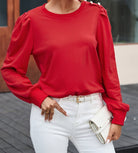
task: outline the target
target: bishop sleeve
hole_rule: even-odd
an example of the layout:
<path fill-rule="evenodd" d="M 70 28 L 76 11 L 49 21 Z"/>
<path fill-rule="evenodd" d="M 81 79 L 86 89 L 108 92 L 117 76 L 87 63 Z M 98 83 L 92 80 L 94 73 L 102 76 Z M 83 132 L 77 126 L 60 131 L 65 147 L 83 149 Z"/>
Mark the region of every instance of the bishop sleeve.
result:
<path fill-rule="evenodd" d="M 1 72 L 2 76 L 6 83 L 10 91 L 17 97 L 24 101 L 29 103 L 33 103 L 39 107 L 40 108 L 41 108 L 41 104 L 43 101 L 48 95 L 42 91 L 40 87 L 36 84 L 33 85 L 29 79 L 26 75 L 28 65 L 30 56 L 31 53 L 32 55 L 33 46 L 32 27 L 31 21 L 27 11 L 20 16 L 18 18 L 13 29 L 10 41 L 5 59 L 1 68 Z"/>
<path fill-rule="evenodd" d="M 107 11 L 101 4 L 100 7 L 100 13 L 98 17 L 97 30 L 96 32 L 97 36 L 97 50 L 101 66 L 102 72 L 102 76 L 103 86 L 105 90 L 105 91 L 102 95 L 104 101 L 107 105 L 108 110 L 113 113 L 113 118 L 111 122 L 115 124 L 124 125 L 124 122 L 127 111 L 129 111 L 129 105 L 125 103 L 123 103 L 122 98 L 120 84 L 117 69 L 115 57 L 114 47 L 112 35 L 111 30 L 111 26 L 107 12 Z"/>

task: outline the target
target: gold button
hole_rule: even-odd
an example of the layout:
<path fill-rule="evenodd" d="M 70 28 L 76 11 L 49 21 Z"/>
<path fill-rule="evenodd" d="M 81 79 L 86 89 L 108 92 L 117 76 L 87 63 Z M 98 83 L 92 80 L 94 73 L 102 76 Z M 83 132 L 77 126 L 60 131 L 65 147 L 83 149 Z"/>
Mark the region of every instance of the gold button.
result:
<path fill-rule="evenodd" d="M 80 102 L 78 96 L 76 98 L 76 102 L 79 103 Z"/>

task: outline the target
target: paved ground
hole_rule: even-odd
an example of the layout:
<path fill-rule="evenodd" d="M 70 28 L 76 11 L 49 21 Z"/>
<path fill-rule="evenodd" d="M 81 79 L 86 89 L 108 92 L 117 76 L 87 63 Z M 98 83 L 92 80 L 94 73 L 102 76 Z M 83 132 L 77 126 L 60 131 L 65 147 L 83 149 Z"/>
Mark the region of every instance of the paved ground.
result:
<path fill-rule="evenodd" d="M 11 93 L 10 92 L 8 93 L 0 93 L 0 153 L 34 153 L 34 151 L 30 137 L 29 130 L 29 117 L 30 113 L 31 105 L 27 103 L 20 100 Z M 138 152 L 138 110 L 138 84 L 134 84 L 132 85 L 125 85 L 121 86 L 122 95 L 123 97 L 123 101 L 129 104 L 130 106 L 130 110 L 127 115 L 127 119 L 125 123 L 125 125 L 122 130 L 122 134 L 119 140 L 115 141 L 114 142 L 115 148 L 118 153 L 126 148 L 128 148 L 132 149 L 133 147 L 137 148 L 134 152 Z M 68 153 L 76 153 L 78 152 L 74 145 L 69 141 Z M 131 151 L 131 153 L 135 153 L 133 152 Z"/>

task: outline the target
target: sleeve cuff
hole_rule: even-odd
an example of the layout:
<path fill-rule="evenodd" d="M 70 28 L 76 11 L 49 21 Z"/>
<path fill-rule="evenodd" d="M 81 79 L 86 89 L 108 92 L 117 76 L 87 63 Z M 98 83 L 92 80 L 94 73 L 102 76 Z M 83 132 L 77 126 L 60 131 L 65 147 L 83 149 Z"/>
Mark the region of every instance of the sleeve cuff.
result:
<path fill-rule="evenodd" d="M 126 115 L 127 112 L 125 111 L 119 110 L 115 110 L 115 114 L 113 111 L 113 118 L 111 122 L 111 123 L 121 125 L 123 126 L 124 124 L 125 119 Z"/>
<path fill-rule="evenodd" d="M 41 108 L 41 104 L 48 95 L 38 88 L 35 88 L 35 89 L 31 91 L 30 95 L 30 99 L 31 103 L 33 103 L 39 107 L 40 108 Z"/>

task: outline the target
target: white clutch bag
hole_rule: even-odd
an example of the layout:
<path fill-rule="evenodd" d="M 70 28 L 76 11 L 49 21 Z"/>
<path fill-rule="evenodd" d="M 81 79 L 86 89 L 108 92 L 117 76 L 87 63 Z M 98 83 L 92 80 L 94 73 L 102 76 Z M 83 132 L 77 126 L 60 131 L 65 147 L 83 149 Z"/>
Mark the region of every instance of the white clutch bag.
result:
<path fill-rule="evenodd" d="M 106 143 L 106 139 L 108 135 L 111 123 L 112 113 L 108 110 L 106 105 L 104 105 L 96 114 L 96 115 L 89 120 L 90 127 L 91 127 L 93 131 L 96 135 L 99 141 L 104 144 Z"/>

